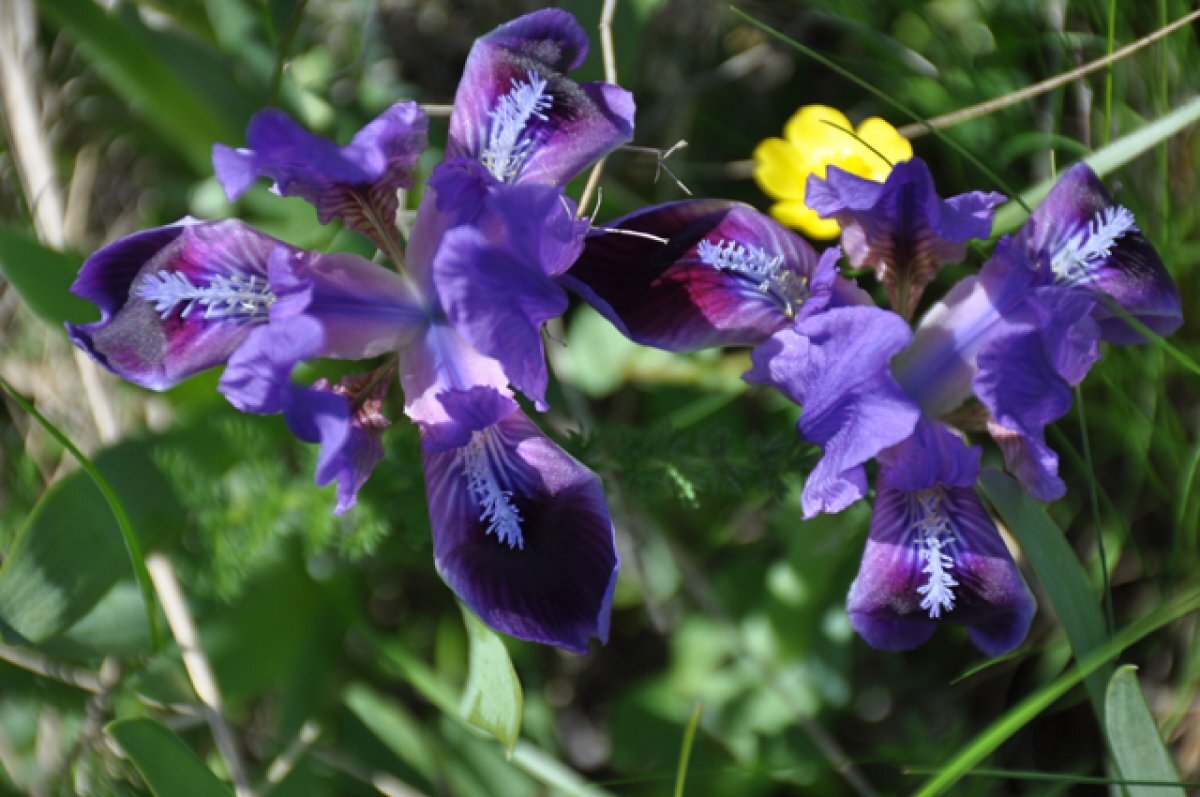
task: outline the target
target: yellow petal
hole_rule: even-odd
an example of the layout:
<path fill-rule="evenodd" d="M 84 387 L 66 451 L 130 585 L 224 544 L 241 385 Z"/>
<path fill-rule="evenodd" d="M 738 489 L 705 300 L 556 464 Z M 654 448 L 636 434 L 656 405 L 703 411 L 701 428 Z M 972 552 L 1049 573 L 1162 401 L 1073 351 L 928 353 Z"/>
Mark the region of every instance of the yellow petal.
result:
<path fill-rule="evenodd" d="M 836 221 L 832 219 L 822 219 L 809 207 L 798 201 L 785 201 L 773 205 L 770 211 L 772 216 L 786 226 L 792 228 L 813 239 L 832 239 L 838 236 L 840 229 Z"/>
<path fill-rule="evenodd" d="M 912 143 L 901 136 L 891 124 L 878 117 L 871 117 L 864 121 L 858 129 L 858 135 L 888 161 L 894 164 L 911 159 L 913 155 Z M 871 153 L 863 159 L 870 171 L 861 175 L 874 180 L 884 180 L 892 168 L 877 155 Z"/>
<path fill-rule="evenodd" d="M 756 148 L 753 154 L 755 162 L 754 176 L 758 184 L 765 193 L 775 199 L 798 200 L 804 197 L 804 188 L 808 173 L 805 161 L 795 147 L 788 142 L 778 138 L 770 138 L 761 142 Z"/>
<path fill-rule="evenodd" d="M 801 108 L 789 119 L 784 128 L 784 137 L 799 149 L 806 159 L 810 161 L 818 160 L 827 162 L 833 156 L 844 148 L 846 140 L 854 140 L 843 131 L 853 130 L 853 126 L 842 112 L 829 106 L 819 105 L 809 105 Z"/>

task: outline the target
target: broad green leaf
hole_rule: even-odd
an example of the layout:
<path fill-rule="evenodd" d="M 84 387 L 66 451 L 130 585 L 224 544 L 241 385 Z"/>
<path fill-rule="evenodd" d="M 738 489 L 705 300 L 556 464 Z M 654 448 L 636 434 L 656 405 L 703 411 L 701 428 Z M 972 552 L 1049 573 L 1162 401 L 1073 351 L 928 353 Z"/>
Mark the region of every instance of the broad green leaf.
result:
<path fill-rule="evenodd" d="M 984 469 L 979 479 L 984 494 L 1017 540 L 1046 591 L 1054 611 L 1063 627 L 1076 658 L 1080 659 L 1106 642 L 1105 626 L 1097 598 L 1091 591 L 1085 572 L 1062 532 L 1046 513 L 1043 506 L 1028 496 L 1012 478 L 994 469 Z M 1102 666 L 1085 682 L 1097 716 L 1102 718 L 1105 701 L 1105 692 L 1112 667 Z"/>
<path fill-rule="evenodd" d="M 123 534 L 105 498 L 85 471 L 76 471 L 54 485 L 37 503 L 0 567 L 0 619 L 30 642 L 41 642 L 59 634 L 91 612 L 117 581 L 131 574 L 130 557 Z M 171 488 L 152 462 L 153 441 L 128 441 L 103 452 L 95 458 L 95 465 L 126 511 L 140 551 L 156 546 L 168 532 L 182 524 L 182 513 Z"/>
<path fill-rule="evenodd" d="M 1101 177 L 1109 174 L 1200 120 L 1200 98 L 1194 98 L 1168 114 L 1092 153 L 1083 159 Z M 1042 182 L 1022 193 L 1019 200 L 1010 201 L 998 210 L 993 220 L 993 235 L 998 235 L 1015 230 L 1028 215 L 1021 203 L 1033 207 L 1043 199 L 1057 180 L 1051 179 Z"/>
<path fill-rule="evenodd" d="M 1106 723 L 1109 745 L 1124 780 L 1137 782 L 1152 781 L 1176 783 L 1179 779 L 1170 755 L 1164 746 L 1159 730 L 1139 685 L 1134 665 L 1119 667 L 1108 684 L 1106 707 Z M 1182 786 L 1129 785 L 1124 786 L 1129 797 L 1185 797 Z"/>
<path fill-rule="evenodd" d="M 488 731 L 498 738 L 511 753 L 519 737 L 523 705 L 523 694 L 519 680 L 504 644 L 498 635 L 486 626 L 464 606 L 462 610 L 469 639 L 469 668 L 460 706 L 461 713 L 473 724 Z"/>
<path fill-rule="evenodd" d="M 209 170 L 211 147 L 215 141 L 237 141 L 239 131 L 219 110 L 209 103 L 178 73 L 168 68 L 154 50 L 126 18 L 107 12 L 91 0 L 39 0 L 39 8 L 75 42 L 95 69 L 131 107 L 134 112 L 142 117 L 201 174 Z"/>
<path fill-rule="evenodd" d="M 77 254 L 57 251 L 43 245 L 27 233 L 7 227 L 0 227 L 0 271 L 32 311 L 47 321 L 60 327 L 65 320 L 80 322 L 96 317 L 95 309 L 87 302 L 71 294 L 69 289 L 81 265 L 82 257 Z"/>
<path fill-rule="evenodd" d="M 933 777 L 916 792 L 917 797 L 928 797 L 948 793 L 951 788 L 1001 745 L 1080 682 L 1102 669 L 1111 669 L 1110 661 L 1126 649 L 1162 627 L 1200 608 L 1200 586 L 1194 588 L 1163 604 L 1155 611 L 1117 632 L 1113 637 L 1079 660 L 1076 666 L 1035 691 L 980 732 L 958 753 L 951 757 Z"/>
<path fill-rule="evenodd" d="M 105 729 L 119 744 L 156 797 L 232 797 L 233 792 L 218 779 L 179 737 L 163 725 L 147 719 L 127 719 L 112 723 Z"/>

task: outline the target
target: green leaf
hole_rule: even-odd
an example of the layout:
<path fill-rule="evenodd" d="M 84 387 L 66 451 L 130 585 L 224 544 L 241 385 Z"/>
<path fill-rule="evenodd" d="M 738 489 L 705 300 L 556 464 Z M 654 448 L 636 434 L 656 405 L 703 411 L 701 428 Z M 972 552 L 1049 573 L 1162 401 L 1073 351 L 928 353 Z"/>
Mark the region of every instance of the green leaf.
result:
<path fill-rule="evenodd" d="M 1165 783 L 1177 783 L 1179 779 L 1170 755 L 1164 746 L 1159 730 L 1137 680 L 1136 667 L 1128 664 L 1116 670 L 1107 686 L 1106 721 L 1109 744 L 1123 779 L 1129 781 L 1161 781 Z M 1127 797 L 1185 797 L 1183 787 L 1174 786 L 1125 785 Z"/>
<path fill-rule="evenodd" d="M 95 316 L 95 310 L 89 303 L 68 292 L 82 263 L 82 256 L 74 253 L 61 252 L 47 247 L 25 232 L 0 226 L 0 271 L 34 313 L 58 327 L 65 321 L 83 322 Z"/>
<path fill-rule="evenodd" d="M 178 736 L 162 725 L 147 719 L 127 719 L 112 723 L 105 729 L 120 745 L 155 797 L 232 797 L 232 791 L 219 780 Z"/>
<path fill-rule="evenodd" d="M 0 569 L 0 620 L 28 640 L 37 644 L 57 635 L 87 615 L 120 579 L 130 574 L 131 557 L 135 574 L 145 574 L 141 551 L 158 544 L 168 529 L 178 528 L 183 514 L 169 485 L 154 466 L 151 455 L 153 442 L 134 440 L 104 451 L 95 458 L 94 473 L 79 470 L 58 482 L 40 499 L 16 538 Z M 114 513 L 116 507 L 129 516 L 120 523 Z M 142 592 L 150 610 L 154 607 L 147 588 Z M 159 635 L 155 624 L 151 638 Z"/>
<path fill-rule="evenodd" d="M 219 110 L 209 103 L 178 73 L 168 68 L 136 27 L 128 19 L 106 12 L 91 0 L 39 0 L 39 8 L 75 42 L 88 60 L 117 93 L 200 173 L 209 172 L 212 143 L 237 140 L 238 130 Z"/>
<path fill-rule="evenodd" d="M 519 680 L 504 644 L 498 635 L 486 626 L 467 607 L 461 607 L 469 639 L 469 666 L 467 680 L 461 700 L 460 711 L 471 723 L 491 733 L 499 739 L 511 753 L 519 737 L 523 704 L 523 694 Z"/>
<path fill-rule="evenodd" d="M 1078 665 L 1032 693 L 974 737 L 963 749 L 949 759 L 933 777 L 916 792 L 917 797 L 930 797 L 946 793 L 997 748 L 1077 684 L 1103 668 L 1110 668 L 1109 662 L 1123 651 L 1165 625 L 1200 608 L 1200 588 L 1194 588 L 1163 604 L 1155 611 L 1121 630 L 1110 640 L 1079 660 Z"/>
<path fill-rule="evenodd" d="M 1062 532 L 1046 513 L 1043 506 L 1028 496 L 1012 478 L 994 469 L 985 469 L 980 475 L 980 484 L 984 494 L 1017 540 L 1046 591 L 1055 613 L 1063 627 L 1076 658 L 1080 659 L 1106 642 L 1105 626 L 1097 598 L 1092 592 L 1085 573 L 1073 550 L 1067 543 Z M 1085 682 L 1098 718 L 1103 718 L 1106 688 L 1112 667 L 1102 667 Z"/>
<path fill-rule="evenodd" d="M 1200 98 L 1194 98 L 1173 111 L 1083 158 L 1099 176 L 1104 177 L 1200 120 Z M 1023 206 L 1033 207 L 1043 199 L 1055 183 L 1057 179 L 1049 179 L 1027 190 L 1016 199 L 1007 203 L 998 210 L 993 220 L 993 235 L 997 236 L 1015 230 L 1024 221 L 1028 214 Z"/>
<path fill-rule="evenodd" d="M 420 722 L 399 704 L 389 700 L 363 682 L 349 684 L 345 691 L 344 702 L 351 712 L 401 759 L 430 783 L 436 783 L 438 779 L 436 752 Z"/>

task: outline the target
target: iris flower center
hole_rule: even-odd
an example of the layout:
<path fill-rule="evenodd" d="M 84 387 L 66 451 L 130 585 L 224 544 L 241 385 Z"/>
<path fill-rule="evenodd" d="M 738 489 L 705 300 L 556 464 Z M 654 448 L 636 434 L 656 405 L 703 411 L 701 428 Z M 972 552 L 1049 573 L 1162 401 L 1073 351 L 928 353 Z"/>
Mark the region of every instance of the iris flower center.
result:
<path fill-rule="evenodd" d="M 152 303 L 163 320 L 181 305 L 180 318 L 187 318 L 197 305 L 204 307 L 204 318 L 265 318 L 275 298 L 266 279 L 258 275 L 214 275 L 207 285 L 193 283 L 186 274 L 180 271 L 161 270 L 156 273 L 146 273 L 134 288 L 134 294 L 140 298 Z"/>
<path fill-rule="evenodd" d="M 504 472 L 508 464 L 508 457 L 498 432 L 493 427 L 474 431 L 469 442 L 456 453 L 456 459 L 467 481 L 469 492 L 482 511 L 478 519 L 487 523 L 486 532 L 492 534 L 511 548 L 523 549 L 520 512 L 511 502 L 512 492 L 506 489 L 498 474 Z"/>
<path fill-rule="evenodd" d="M 499 101 L 494 109 L 489 113 L 490 123 L 487 133 L 487 144 L 481 156 L 481 162 L 495 178 L 505 183 L 516 177 L 528 156 L 533 144 L 526 133 L 533 117 L 545 121 L 553 98 L 547 93 L 547 80 L 540 77 L 536 71 L 530 70 L 527 74 L 528 82 L 511 79 L 511 89 Z"/>
<path fill-rule="evenodd" d="M 696 252 L 701 261 L 719 271 L 730 272 L 744 276 L 757 283 L 757 289 L 765 295 L 774 297 L 784 305 L 784 310 L 789 317 L 794 317 L 796 311 L 810 295 L 807 279 L 785 266 L 783 255 L 772 255 L 762 248 L 725 239 L 713 242 L 706 239 L 699 242 Z"/>
<path fill-rule="evenodd" d="M 1109 255 L 1119 239 L 1127 233 L 1138 231 L 1132 212 L 1122 206 L 1110 206 L 1097 211 L 1093 218 L 1063 242 L 1050 264 L 1057 283 L 1072 285 L 1088 281 L 1091 276 L 1091 269 L 1101 260 Z"/>
<path fill-rule="evenodd" d="M 954 563 L 952 557 L 943 550 L 954 543 L 954 533 L 943 507 L 943 494 L 939 487 L 916 491 L 915 496 L 922 515 L 913 523 L 919 557 L 923 565 L 921 571 L 929 576 L 927 582 L 916 590 L 922 597 L 920 607 L 928 611 L 930 617 L 936 619 L 945 611 L 953 610 L 955 599 L 952 588 L 959 585 L 951 573 Z"/>

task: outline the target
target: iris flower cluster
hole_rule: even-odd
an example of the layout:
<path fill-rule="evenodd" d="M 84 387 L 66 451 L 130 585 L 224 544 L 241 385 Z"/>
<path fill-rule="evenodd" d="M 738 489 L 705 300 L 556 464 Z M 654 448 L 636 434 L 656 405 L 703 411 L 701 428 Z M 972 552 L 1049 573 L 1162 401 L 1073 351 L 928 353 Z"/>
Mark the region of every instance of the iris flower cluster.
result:
<path fill-rule="evenodd" d="M 579 261 L 564 279 L 633 341 L 680 353 L 715 346 L 753 346 L 746 382 L 771 386 L 802 408 L 797 433 L 824 452 L 801 491 L 804 518 L 841 511 L 867 496 L 867 463 L 877 462 L 873 518 L 864 555 L 847 600 L 851 625 L 869 644 L 888 651 L 914 648 L 929 639 L 939 622 L 965 625 L 974 644 L 996 656 L 1021 643 L 1034 613 L 1034 602 L 996 526 L 975 493 L 982 448 L 967 443 L 965 432 L 986 430 L 999 445 L 1007 468 L 1033 496 L 1048 502 L 1065 494 L 1055 452 L 1045 443 L 1044 427 L 1069 411 L 1073 391 L 1100 356 L 1100 343 L 1131 344 L 1145 341 L 1134 320 L 1163 336 L 1181 324 L 1179 294 L 1154 249 L 1140 233 L 1129 210 L 1114 203 L 1090 168 L 1081 164 L 1069 169 L 1016 235 L 1003 237 L 979 273 L 961 281 L 930 307 L 913 330 L 910 322 L 922 294 L 944 265 L 963 261 L 969 240 L 988 238 L 1000 194 L 973 192 L 942 200 L 925 163 L 916 158 L 897 163 L 883 181 L 868 180 L 834 166 L 805 184 L 805 203 L 841 228 L 841 245 L 819 253 L 800 238 L 746 205 L 693 199 L 645 209 L 609 224 L 614 232 L 591 232 Z M 843 250 L 852 268 L 873 270 L 886 290 L 892 310 L 881 308 L 838 269 Z"/>
<path fill-rule="evenodd" d="M 606 639 L 618 564 L 613 527 L 599 478 L 548 439 L 517 405 L 515 389 L 544 411 L 547 376 L 541 334 L 543 323 L 564 313 L 568 295 L 555 279 L 576 261 L 588 230 L 563 188 L 588 165 L 631 138 L 634 107 L 630 93 L 607 83 L 578 84 L 565 75 L 586 56 L 587 37 L 571 15 L 547 9 L 507 23 L 475 42 L 456 94 L 445 157 L 428 180 L 407 241 L 397 231 L 398 190 L 413 187 L 414 168 L 427 140 L 427 118 L 414 102 L 397 103 L 361 129 L 345 147 L 314 136 L 278 110 L 263 110 L 250 121 L 245 148 L 214 147 L 214 171 L 232 200 L 264 176 L 278 195 L 302 197 L 313 205 L 322 224 L 335 219 L 372 239 L 393 269 L 349 253 L 324 254 L 297 249 L 235 220 L 201 221 L 189 218 L 119 240 L 88 257 L 72 290 L 100 307 L 101 320 L 67 328 L 73 341 L 107 369 L 140 386 L 162 391 L 209 367 L 226 366 L 218 388 L 239 411 L 281 415 L 299 439 L 320 445 L 316 483 L 337 483 L 337 512 L 347 511 L 383 454 L 384 401 L 398 374 L 406 413 L 419 427 L 436 567 L 449 586 L 490 626 L 513 636 L 584 652 L 592 635 Z M 317 358 L 376 362 L 373 368 L 337 381 L 301 385 L 291 379 L 297 364 Z"/>
<path fill-rule="evenodd" d="M 922 294 L 946 264 L 963 262 L 969 240 L 988 238 L 1000 194 L 977 192 L 941 199 L 926 165 L 881 121 L 866 128 L 899 163 L 883 171 L 829 142 L 850 125 L 819 108 L 794 121 L 791 138 L 819 138 L 837 157 L 767 150 L 768 161 L 802 160 L 808 178 L 803 187 L 775 179 L 778 198 L 799 202 L 841 233 L 841 245 L 819 251 L 769 217 L 738 203 L 699 198 L 647 208 L 597 229 L 579 218 L 564 186 L 590 164 L 631 138 L 634 106 L 629 92 L 608 83 L 577 84 L 566 76 L 586 55 L 587 38 L 569 13 L 547 9 L 511 21 L 475 42 L 455 98 L 445 158 L 429 178 L 406 241 L 397 228 L 398 190 L 412 188 L 414 167 L 426 143 L 427 119 L 414 102 L 395 104 L 342 145 L 316 137 L 277 110 L 253 117 L 244 148 L 214 147 L 214 171 L 232 200 L 264 176 L 277 194 L 309 200 L 323 224 L 335 219 L 371 239 L 392 268 L 349 254 L 299 250 L 236 221 L 185 220 L 118 240 L 88 258 L 72 290 L 100 307 L 100 321 L 68 327 L 72 340 L 106 368 L 137 385 L 162 391 L 209 367 L 226 366 L 218 389 L 241 412 L 282 415 L 297 438 L 320 445 L 316 482 L 337 484 L 337 512 L 348 510 L 383 454 L 384 400 L 398 376 L 406 415 L 419 426 L 436 568 L 453 590 L 490 626 L 512 635 L 581 652 L 606 634 L 619 561 L 600 479 L 547 438 L 519 407 L 516 392 L 547 410 L 543 325 L 567 310 L 569 289 L 594 306 L 633 341 L 680 353 L 718 346 L 753 346 L 747 382 L 773 387 L 802 408 L 797 433 L 824 452 L 802 489 L 803 517 L 839 512 L 867 496 L 869 462 L 876 461 L 875 506 L 866 551 L 847 600 L 852 625 L 872 646 L 908 649 L 926 641 L 940 622 L 962 623 L 977 646 L 993 656 L 1016 646 L 1027 632 L 1035 605 L 1003 540 L 974 491 L 982 451 L 966 434 L 987 431 L 998 444 L 1008 469 L 1037 499 L 1052 501 L 1066 492 L 1044 427 L 1067 413 L 1075 387 L 1100 356 L 1100 344 L 1143 343 L 1143 328 L 1166 336 L 1182 322 L 1178 292 L 1154 249 L 1085 164 L 1070 168 L 1017 234 L 1002 238 L 980 272 L 959 282 L 912 326 Z M 318 358 L 373 362 L 362 374 L 304 385 L 291 378 L 299 363 Z M 892 307 L 883 309 L 839 269 L 843 253 L 852 268 L 874 271 Z"/>

